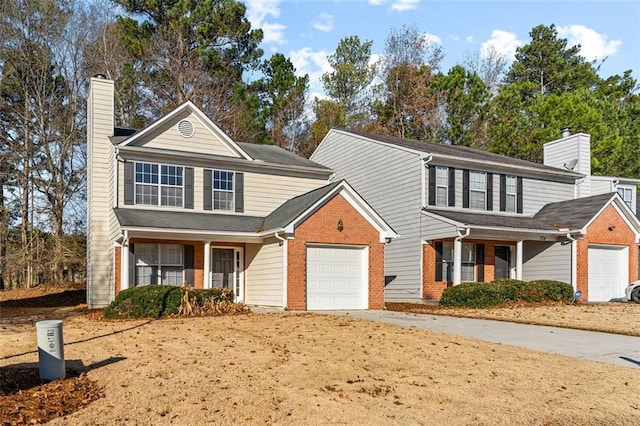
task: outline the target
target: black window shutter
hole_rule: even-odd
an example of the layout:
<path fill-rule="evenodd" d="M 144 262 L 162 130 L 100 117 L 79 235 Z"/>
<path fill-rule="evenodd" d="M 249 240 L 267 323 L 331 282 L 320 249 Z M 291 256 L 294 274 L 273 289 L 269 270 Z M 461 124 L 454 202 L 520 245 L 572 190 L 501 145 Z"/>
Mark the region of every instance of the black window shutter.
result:
<path fill-rule="evenodd" d="M 499 207 L 500 211 L 506 211 L 506 175 L 501 174 L 500 177 L 500 205 Z"/>
<path fill-rule="evenodd" d="M 517 213 L 523 213 L 523 184 L 522 177 L 517 177 Z"/>
<path fill-rule="evenodd" d="M 185 191 L 184 198 L 184 207 L 188 209 L 194 209 L 194 168 L 184 168 L 185 175 L 184 190 Z"/>
<path fill-rule="evenodd" d="M 135 173 L 134 169 L 135 165 L 133 162 L 124 162 L 124 205 L 133 205 L 135 201 L 134 199 L 135 195 L 134 181 L 135 179 Z"/>
<path fill-rule="evenodd" d="M 428 205 L 436 205 L 436 170 L 435 166 L 430 166 L 428 169 L 429 173 L 428 192 Z"/>
<path fill-rule="evenodd" d="M 477 273 L 477 277 L 476 281 L 480 282 L 484 282 L 484 269 L 485 263 L 484 259 L 485 255 L 485 244 L 476 244 L 476 257 Z"/>
<path fill-rule="evenodd" d="M 244 212 L 244 173 L 235 173 L 235 211 L 240 213 Z"/>
<path fill-rule="evenodd" d="M 493 209 L 493 173 L 486 173 L 486 195 L 487 199 L 486 202 L 487 210 L 492 211 Z"/>
<path fill-rule="evenodd" d="M 184 285 L 195 286 L 194 255 L 194 245 L 184 245 L 184 272 L 185 280 Z"/>
<path fill-rule="evenodd" d="M 456 202 L 455 197 L 455 168 L 450 167 L 448 171 L 449 171 L 448 180 L 448 206 L 453 207 L 454 207 Z"/>
<path fill-rule="evenodd" d="M 442 259 L 443 259 L 443 242 L 435 242 L 435 250 L 436 254 L 435 265 L 435 281 L 442 281 L 443 277 L 443 267 L 444 267 Z"/>
<path fill-rule="evenodd" d="M 203 205 L 204 210 L 212 210 L 212 170 L 206 169 L 204 170 L 203 189 L 203 193 L 204 207 Z"/>
<path fill-rule="evenodd" d="M 469 208 L 469 193 L 470 189 L 469 176 L 469 170 L 464 169 L 466 170 L 463 170 L 463 208 Z"/>

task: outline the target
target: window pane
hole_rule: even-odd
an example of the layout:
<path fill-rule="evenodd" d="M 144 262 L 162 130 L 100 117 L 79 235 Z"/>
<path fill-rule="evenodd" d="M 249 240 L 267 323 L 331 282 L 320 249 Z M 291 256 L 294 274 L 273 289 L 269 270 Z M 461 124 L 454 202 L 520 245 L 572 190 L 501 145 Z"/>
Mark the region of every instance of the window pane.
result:
<path fill-rule="evenodd" d="M 161 269 L 160 279 L 160 283 L 164 285 L 174 285 L 178 286 L 183 284 L 183 273 L 182 266 L 165 266 L 163 265 Z"/>
<path fill-rule="evenodd" d="M 163 267 L 169 265 L 174 266 L 178 266 L 182 267 L 183 263 L 183 246 L 178 244 L 164 244 L 160 246 L 161 256 L 161 263 Z"/>
<path fill-rule="evenodd" d="M 483 172 L 472 172 L 474 171 L 470 172 L 470 189 L 473 190 L 479 190 L 483 191 L 486 190 L 486 174 Z"/>
<path fill-rule="evenodd" d="M 470 191 L 470 208 L 477 209 L 485 209 L 485 192 L 473 191 L 474 190 Z"/>
<path fill-rule="evenodd" d="M 506 190 L 507 194 L 516 194 L 516 177 L 512 176 L 507 176 L 506 179 Z"/>
<path fill-rule="evenodd" d="M 182 207 L 182 199 L 183 191 L 181 187 L 161 187 L 161 205 Z"/>
<path fill-rule="evenodd" d="M 158 205 L 158 195 L 157 191 L 158 189 L 156 185 L 135 184 L 135 203 L 137 204 Z"/>
<path fill-rule="evenodd" d="M 474 264 L 464 263 L 462 264 L 461 277 L 461 281 L 475 281 Z"/>
<path fill-rule="evenodd" d="M 516 196 L 511 194 L 507 194 L 506 197 L 506 211 L 509 212 L 515 212 L 516 210 Z"/>
<path fill-rule="evenodd" d="M 440 166 L 436 167 L 436 184 L 440 186 L 447 186 L 448 182 L 448 169 L 445 167 L 438 167 Z"/>

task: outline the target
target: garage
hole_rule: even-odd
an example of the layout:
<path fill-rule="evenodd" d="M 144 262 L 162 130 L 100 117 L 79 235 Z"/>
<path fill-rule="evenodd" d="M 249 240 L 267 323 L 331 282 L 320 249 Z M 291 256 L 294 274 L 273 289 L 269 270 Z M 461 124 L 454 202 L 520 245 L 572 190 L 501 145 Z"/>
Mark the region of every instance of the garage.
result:
<path fill-rule="evenodd" d="M 603 302 L 623 297 L 624 295 L 624 290 L 628 283 L 629 263 L 628 248 L 624 246 L 589 245 L 588 250 L 588 301 L 593 302 Z"/>
<path fill-rule="evenodd" d="M 316 310 L 368 309 L 368 251 L 366 247 L 324 246 L 307 246 L 306 250 L 307 284 L 307 310 Z"/>

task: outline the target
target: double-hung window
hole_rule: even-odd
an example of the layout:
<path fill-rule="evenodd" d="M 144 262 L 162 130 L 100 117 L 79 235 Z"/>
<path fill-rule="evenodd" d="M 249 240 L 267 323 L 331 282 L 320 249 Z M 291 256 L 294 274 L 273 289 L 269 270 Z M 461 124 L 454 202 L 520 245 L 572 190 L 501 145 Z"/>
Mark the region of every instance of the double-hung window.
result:
<path fill-rule="evenodd" d="M 632 208 L 632 189 L 630 188 L 619 187 L 617 190 L 618 193 L 623 200 L 629 207 L 630 208 Z"/>
<path fill-rule="evenodd" d="M 184 280 L 183 277 L 183 257 L 184 253 L 183 246 L 178 244 L 168 244 L 136 243 L 135 248 L 135 285 L 152 285 L 156 284 L 171 285 L 182 285 Z"/>
<path fill-rule="evenodd" d="M 462 243 L 461 248 L 461 281 L 466 282 L 475 281 L 476 251 L 476 244 L 472 243 Z M 442 242 L 442 252 L 439 253 L 440 261 L 436 264 L 436 268 L 441 268 L 439 274 L 441 277 L 442 281 L 451 282 L 453 281 L 454 262 L 454 244 L 451 242 Z"/>
<path fill-rule="evenodd" d="M 436 166 L 436 206 L 447 206 L 448 204 L 448 173 L 448 168 L 446 167 Z"/>
<path fill-rule="evenodd" d="M 234 172 L 217 170 L 214 170 L 212 174 L 213 176 L 213 210 L 219 210 L 234 211 Z"/>
<path fill-rule="evenodd" d="M 487 186 L 487 175 L 485 172 L 471 171 L 469 175 L 469 194 L 470 208 L 476 209 L 486 210 Z"/>
<path fill-rule="evenodd" d="M 135 163 L 135 203 L 139 204 L 183 207 L 183 167 L 151 163 L 138 163 Z"/>
<path fill-rule="evenodd" d="M 517 198 L 517 178 L 514 176 L 506 176 L 505 181 L 506 179 L 506 188 L 505 197 L 506 203 L 505 208 L 507 212 L 516 212 Z"/>

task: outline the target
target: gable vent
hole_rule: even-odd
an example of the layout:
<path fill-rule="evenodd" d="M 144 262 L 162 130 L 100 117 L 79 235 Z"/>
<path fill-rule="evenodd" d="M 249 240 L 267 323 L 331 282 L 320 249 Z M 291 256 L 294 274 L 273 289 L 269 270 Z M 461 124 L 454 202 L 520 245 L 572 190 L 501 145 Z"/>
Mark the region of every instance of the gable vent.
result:
<path fill-rule="evenodd" d="M 184 119 L 186 120 L 182 120 L 177 124 L 177 128 L 180 135 L 185 138 L 189 138 L 193 136 L 195 133 L 195 127 L 191 121 Z"/>

